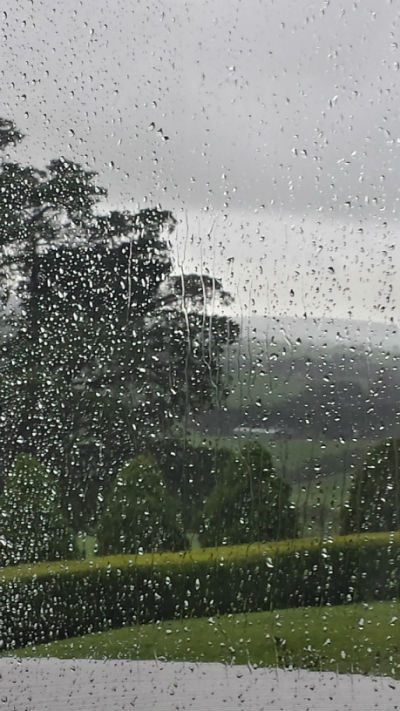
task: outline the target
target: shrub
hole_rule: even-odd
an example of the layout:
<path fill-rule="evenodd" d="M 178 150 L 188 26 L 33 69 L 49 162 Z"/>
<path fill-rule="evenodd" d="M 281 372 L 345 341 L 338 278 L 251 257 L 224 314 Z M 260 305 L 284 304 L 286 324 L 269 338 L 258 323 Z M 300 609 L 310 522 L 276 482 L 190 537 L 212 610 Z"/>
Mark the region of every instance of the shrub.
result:
<path fill-rule="evenodd" d="M 166 437 L 168 438 L 150 440 L 147 445 L 149 450 L 154 456 L 161 469 L 168 489 L 179 498 L 185 529 L 192 532 L 198 530 L 202 511 L 207 498 L 215 486 L 218 476 L 228 461 L 233 460 L 232 451 L 225 447 L 217 446 L 211 442 L 198 446 L 178 438 Z"/>
<path fill-rule="evenodd" d="M 2 495 L 0 499 L 1 527 L 1 535 L 0 560 L 3 565 L 71 558 L 75 554 L 74 537 L 67 525 L 61 507 L 61 499 L 56 478 L 32 456 L 22 453 L 17 458 L 12 470 L 6 478 Z"/>
<path fill-rule="evenodd" d="M 375 447 L 369 452 L 364 466 L 357 471 L 350 492 L 349 500 L 341 514 L 341 530 L 343 534 L 352 532 L 373 531 L 388 531 L 400 529 L 400 440 L 390 439 Z"/>
<path fill-rule="evenodd" d="M 307 539 L 185 552 L 135 556 L 115 556 L 96 559 L 92 562 L 76 561 L 10 568 L 0 571 L 0 636 L 4 648 L 9 648 L 131 624 L 186 617 L 203 616 L 297 606 L 333 604 L 398 597 L 400 592 L 400 534 L 370 534 L 360 536 L 340 537 L 329 543 Z"/>
<path fill-rule="evenodd" d="M 204 529 L 200 538 L 204 545 L 212 545 L 250 543 L 256 541 L 278 540 L 296 536 L 297 518 L 294 507 L 290 501 L 290 485 L 274 473 L 270 452 L 255 442 L 244 447 L 236 459 L 228 459 L 217 483 L 206 504 L 204 514 Z"/>
<path fill-rule="evenodd" d="M 161 472 L 151 457 L 140 455 L 127 464 L 117 477 L 113 488 L 107 500 L 104 513 L 100 520 L 97 535 L 99 554 L 153 552 L 167 550 L 183 550 L 186 546 L 184 534 L 179 522 L 177 506 L 171 495 L 167 493 Z"/>

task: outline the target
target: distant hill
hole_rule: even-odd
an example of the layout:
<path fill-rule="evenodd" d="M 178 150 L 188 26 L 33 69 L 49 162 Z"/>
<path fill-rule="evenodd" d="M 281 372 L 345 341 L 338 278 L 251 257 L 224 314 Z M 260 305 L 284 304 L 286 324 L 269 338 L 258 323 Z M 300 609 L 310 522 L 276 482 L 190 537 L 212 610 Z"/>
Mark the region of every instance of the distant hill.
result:
<path fill-rule="evenodd" d="M 238 427 L 273 427 L 297 437 L 363 437 L 372 438 L 398 431 L 400 426 L 400 333 L 395 326 L 360 321 L 332 320 L 272 319 L 257 317 L 242 325 L 241 340 L 228 349 L 222 370 L 220 384 L 229 392 L 224 409 L 203 415 L 202 421 L 211 433 L 231 434 Z"/>
<path fill-rule="evenodd" d="M 242 328 L 242 339 L 252 338 L 265 342 L 266 337 L 269 341 L 284 342 L 288 346 L 294 347 L 300 343 L 305 347 L 326 344 L 332 346 L 357 346 L 364 345 L 370 348 L 393 352 L 400 352 L 400 331 L 396 324 L 379 322 L 344 319 L 319 319 L 307 318 L 303 319 L 285 316 L 278 317 L 260 316 L 252 316 L 248 318 L 236 317 Z"/>

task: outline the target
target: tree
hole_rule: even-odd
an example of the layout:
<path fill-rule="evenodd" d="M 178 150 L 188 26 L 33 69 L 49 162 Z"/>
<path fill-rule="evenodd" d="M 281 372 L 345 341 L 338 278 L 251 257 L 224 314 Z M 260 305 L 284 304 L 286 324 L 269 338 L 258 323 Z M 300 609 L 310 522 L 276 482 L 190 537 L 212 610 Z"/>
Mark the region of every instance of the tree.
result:
<path fill-rule="evenodd" d="M 117 477 L 112 490 L 107 499 L 105 509 L 99 523 L 97 534 L 99 554 L 154 552 L 165 550 L 183 550 L 186 546 L 183 529 L 179 522 L 177 506 L 171 495 L 167 492 L 161 471 L 150 456 L 140 455 L 129 462 Z"/>
<path fill-rule="evenodd" d="M 61 498 L 57 479 L 49 471 L 30 455 L 20 454 L 17 458 L 14 466 L 6 478 L 2 495 L 0 499 L 1 525 L 1 539 L 0 557 L 2 565 L 24 563 L 71 558 L 75 553 L 74 537 L 65 520 L 61 505 Z"/>
<path fill-rule="evenodd" d="M 166 286 L 165 305 L 149 324 L 146 342 L 151 345 L 151 352 L 157 353 L 157 359 L 151 364 L 154 381 L 162 395 L 159 403 L 155 403 L 156 408 L 162 408 L 171 422 L 174 417 L 185 418 L 186 429 L 190 415 L 195 415 L 202 410 L 221 404 L 225 401 L 228 391 L 222 379 L 222 368 L 224 363 L 226 348 L 237 340 L 239 333 L 239 327 L 233 320 L 219 313 L 217 308 L 230 305 L 232 299 L 223 289 L 220 281 L 203 275 L 190 274 L 179 277 L 173 277 L 168 280 Z M 164 421 L 164 432 L 168 427 L 168 421 Z"/>
<path fill-rule="evenodd" d="M 202 543 L 208 546 L 225 544 L 230 545 L 291 538 L 297 536 L 297 520 L 296 511 L 290 501 L 290 486 L 274 473 L 270 453 L 259 444 L 254 442 L 243 447 L 239 455 L 234 456 L 229 460 L 221 473 L 218 481 L 206 504 L 204 514 L 204 528 L 201 538 Z"/>
<path fill-rule="evenodd" d="M 40 329 L 46 348 L 42 356 L 42 365 L 46 378 L 43 394 L 45 421 L 46 456 L 55 461 L 67 475 L 62 484 L 76 528 L 85 527 L 98 508 L 98 495 L 103 485 L 107 487 L 121 465 L 137 448 L 141 432 L 153 416 L 151 404 L 143 395 L 148 372 L 147 363 L 150 359 L 145 336 L 145 317 L 158 307 L 158 289 L 171 267 L 166 244 L 161 235 L 164 226 L 167 231 L 174 222 L 169 212 L 158 210 L 145 210 L 137 215 L 114 213 L 94 219 L 90 242 L 82 240 L 76 245 L 65 244 L 41 254 L 37 294 Z"/>
<path fill-rule="evenodd" d="M 3 340 L 2 367 L 3 433 L 8 439 L 6 466 L 13 460 L 18 450 L 43 455 L 39 443 L 48 424 L 43 414 L 42 392 L 46 387 L 41 366 L 47 352 L 47 342 L 42 329 L 38 299 L 42 255 L 64 241 L 75 240 L 87 233 L 88 225 L 93 219 L 93 208 L 106 191 L 94 184 L 95 173 L 64 159 L 52 160 L 45 171 L 3 160 L 0 167 L 0 280 L 2 300 L 8 310 L 7 337 Z M 0 123 L 0 148 L 5 149 L 9 144 L 18 142 L 22 137 L 13 124 L 2 119 Z"/>
<path fill-rule="evenodd" d="M 10 145 L 14 145 L 23 139 L 23 135 L 17 130 L 13 121 L 0 117 L 0 150 L 4 150 L 6 148 Z"/>
<path fill-rule="evenodd" d="M 171 212 L 156 208 L 142 210 L 135 214 L 125 211 L 107 211 L 102 203 L 107 191 L 97 185 L 95 173 L 63 158 L 51 161 L 43 171 L 4 159 L 0 166 L 0 284 L 8 322 L 2 336 L 0 366 L 0 465 L 6 470 L 19 452 L 28 452 L 62 471 L 63 496 L 76 529 L 86 525 L 97 512 L 98 502 L 123 462 L 143 448 L 143 443 L 161 432 L 166 434 L 197 410 L 209 407 L 225 395 L 219 379 L 225 346 L 237 338 L 238 328 L 229 318 L 209 311 L 210 305 L 227 304 L 230 298 L 219 280 L 203 275 L 173 276 L 169 238 L 176 224 Z M 0 148 L 5 149 L 23 138 L 12 123 L 0 120 Z"/>
<path fill-rule="evenodd" d="M 84 502 L 87 509 L 95 514 L 96 498 L 94 482 L 99 483 L 99 465 L 107 474 L 104 486 L 133 452 L 143 451 L 154 438 L 169 434 L 176 424 L 189 419 L 190 414 L 221 401 L 226 394 L 220 384 L 220 372 L 226 346 L 237 338 L 238 328 L 230 319 L 218 314 L 208 315 L 198 302 L 186 303 L 202 277 L 189 275 L 185 307 L 174 279 L 170 277 L 171 266 L 165 241 L 161 240 L 160 233 L 165 225 L 169 231 L 175 222 L 169 213 L 153 210 L 134 215 L 135 230 L 128 242 L 104 243 L 104 226 L 99 240 L 76 247 L 63 246 L 42 255 L 38 295 L 41 329 L 46 343 L 47 377 L 51 372 L 51 380 L 46 387 L 47 413 L 62 400 L 64 406 L 57 419 L 53 413 L 50 422 L 57 422 L 65 434 L 61 437 L 65 443 L 68 432 L 74 434 L 67 447 L 62 443 L 53 448 L 54 456 L 64 455 L 63 469 L 68 469 L 70 483 L 67 500 L 74 499 L 74 511 L 81 501 L 82 487 L 77 486 L 77 479 L 86 480 Z M 218 281 L 213 300 L 227 302 L 227 296 Z M 58 443 L 60 436 L 54 431 L 50 441 Z"/>
<path fill-rule="evenodd" d="M 400 439 L 389 439 L 374 447 L 368 454 L 364 466 L 359 469 L 355 475 L 350 491 L 349 499 L 341 513 L 341 530 L 343 534 L 354 532 L 373 531 L 391 531 L 400 529 Z"/>
<path fill-rule="evenodd" d="M 221 447 L 210 442 L 196 447 L 183 438 L 169 436 L 165 438 L 159 438 L 150 439 L 146 445 L 149 452 L 153 455 L 161 469 L 168 489 L 179 499 L 185 530 L 189 532 L 197 532 L 200 524 L 201 514 L 207 498 L 213 489 L 220 473 L 227 462 L 231 460 L 231 451 L 226 447 Z"/>

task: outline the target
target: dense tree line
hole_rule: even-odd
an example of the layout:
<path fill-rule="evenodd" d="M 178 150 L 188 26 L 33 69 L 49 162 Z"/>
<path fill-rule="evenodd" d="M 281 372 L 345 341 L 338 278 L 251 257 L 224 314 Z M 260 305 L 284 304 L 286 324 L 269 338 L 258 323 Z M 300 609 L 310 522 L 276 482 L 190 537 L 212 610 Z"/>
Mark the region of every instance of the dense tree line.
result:
<path fill-rule="evenodd" d="M 4 321 L 2 333 L 0 371 L 0 465 L 3 472 L 3 561 L 17 562 L 75 555 L 72 531 L 90 527 L 97 534 L 100 553 L 185 548 L 187 531 L 196 531 L 206 519 L 204 538 L 215 527 L 214 543 L 223 543 L 219 530 L 221 485 L 231 487 L 230 497 L 236 497 L 231 528 L 238 526 L 237 540 L 284 535 L 286 524 L 274 526 L 287 516 L 289 490 L 273 473 L 268 455 L 253 450 L 237 459 L 227 450 L 193 447 L 185 437 L 176 435 L 193 415 L 224 402 L 228 383 L 221 378 L 223 351 L 238 338 L 238 325 L 218 312 L 218 306 L 232 302 L 220 280 L 204 274 L 173 275 L 170 241 L 176 224 L 172 213 L 155 207 L 134 213 L 104 209 L 106 191 L 98 185 L 96 173 L 63 158 L 52 160 L 44 170 L 9 161 L 6 150 L 24 138 L 10 121 L 0 120 L 0 147 L 4 155 L 0 167 L 0 280 Z M 11 521 L 14 515 L 18 525 L 13 532 Z M 268 513 L 268 526 L 260 521 Z"/>

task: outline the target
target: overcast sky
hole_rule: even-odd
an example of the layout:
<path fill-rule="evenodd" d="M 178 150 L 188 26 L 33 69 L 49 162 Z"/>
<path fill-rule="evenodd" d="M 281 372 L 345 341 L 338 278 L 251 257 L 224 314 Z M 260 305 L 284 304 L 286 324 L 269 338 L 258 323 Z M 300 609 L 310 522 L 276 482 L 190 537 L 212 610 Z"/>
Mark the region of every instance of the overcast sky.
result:
<path fill-rule="evenodd" d="M 155 0 L 150 2 L 121 0 L 4 0 L 1 76 L 2 114 L 15 120 L 27 137 L 14 156 L 40 165 L 62 154 L 99 171 L 99 181 L 109 189 L 109 204 L 133 208 L 158 204 L 173 210 L 180 219 L 174 253 L 185 269 L 203 267 L 221 276 L 236 295 L 238 308 L 273 314 L 282 313 L 381 319 L 400 319 L 400 250 L 398 244 L 400 122 L 400 3 L 396 0 L 312 0 Z"/>

